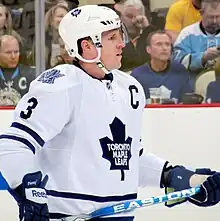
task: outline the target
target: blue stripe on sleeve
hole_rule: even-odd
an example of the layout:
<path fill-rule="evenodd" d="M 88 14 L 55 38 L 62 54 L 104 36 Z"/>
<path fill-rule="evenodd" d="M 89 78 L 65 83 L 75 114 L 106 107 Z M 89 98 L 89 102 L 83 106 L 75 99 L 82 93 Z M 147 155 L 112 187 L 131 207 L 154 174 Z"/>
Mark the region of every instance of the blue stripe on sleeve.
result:
<path fill-rule="evenodd" d="M 27 139 L 11 135 L 0 135 L 0 139 L 6 139 L 15 140 L 20 142 L 26 145 L 33 153 L 34 155 L 35 153 L 35 148 Z"/>
<path fill-rule="evenodd" d="M 65 198 L 72 199 L 76 199 L 90 201 L 98 202 L 102 203 L 104 202 L 119 201 L 132 200 L 137 198 L 137 194 L 136 193 L 123 195 L 109 196 L 99 196 L 84 194 L 77 193 L 65 192 L 60 192 L 53 190 L 45 190 L 47 191 L 47 195 L 55 197 Z"/>
<path fill-rule="evenodd" d="M 44 146 L 45 142 L 37 133 L 30 128 L 22 124 L 17 122 L 13 122 L 11 126 L 12 127 L 19 129 L 27 133 L 34 138 L 37 143 L 42 147 Z"/>

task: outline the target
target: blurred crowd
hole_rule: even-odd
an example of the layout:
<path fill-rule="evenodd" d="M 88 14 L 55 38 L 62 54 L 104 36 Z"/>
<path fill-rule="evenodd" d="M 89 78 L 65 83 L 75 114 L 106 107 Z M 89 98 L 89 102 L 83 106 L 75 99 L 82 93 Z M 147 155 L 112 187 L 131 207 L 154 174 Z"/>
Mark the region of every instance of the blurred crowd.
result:
<path fill-rule="evenodd" d="M 119 15 L 123 23 L 123 27 L 126 45 L 123 51 L 121 71 L 122 70 L 136 78 L 144 88 L 146 99 L 146 104 L 158 103 L 163 104 L 176 104 L 180 103 L 187 104 L 214 103 L 220 102 L 220 0 L 173 0 L 173 3 L 168 7 L 162 7 L 151 10 L 151 0 L 115 0 L 110 4 L 106 4 L 104 0 L 102 5 L 113 8 Z M 28 91 L 31 81 L 37 76 L 35 64 L 36 57 L 35 48 L 35 0 L 2 0 L 0 4 L 0 106 L 9 105 L 15 106 L 23 95 Z M 50 68 L 63 63 L 72 63 L 73 59 L 68 54 L 58 32 L 59 23 L 68 11 L 79 6 L 79 0 L 45 0 L 45 14 L 44 18 L 45 32 L 45 67 Z"/>

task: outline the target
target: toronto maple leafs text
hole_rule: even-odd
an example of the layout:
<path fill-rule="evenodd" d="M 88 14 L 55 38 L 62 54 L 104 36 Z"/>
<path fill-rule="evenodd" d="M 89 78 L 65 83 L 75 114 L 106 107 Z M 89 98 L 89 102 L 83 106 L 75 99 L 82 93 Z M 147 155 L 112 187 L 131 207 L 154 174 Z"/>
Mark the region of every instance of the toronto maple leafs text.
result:
<path fill-rule="evenodd" d="M 127 166 L 128 164 L 128 153 L 129 153 L 131 148 L 130 145 L 131 144 L 107 144 L 108 149 L 110 152 L 111 150 L 113 154 L 113 158 L 115 162 L 115 165 L 120 166 Z"/>

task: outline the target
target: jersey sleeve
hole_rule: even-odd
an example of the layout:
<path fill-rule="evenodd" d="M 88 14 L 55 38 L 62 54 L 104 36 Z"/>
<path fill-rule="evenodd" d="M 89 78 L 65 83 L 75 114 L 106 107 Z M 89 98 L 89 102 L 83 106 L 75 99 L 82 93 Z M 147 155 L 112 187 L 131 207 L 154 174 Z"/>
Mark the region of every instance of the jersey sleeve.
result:
<path fill-rule="evenodd" d="M 166 18 L 165 28 L 166 30 L 170 30 L 178 32 L 180 32 L 182 28 L 183 17 L 181 11 L 182 11 L 178 4 L 174 3 L 175 4 L 171 5 L 168 11 Z"/>
<path fill-rule="evenodd" d="M 0 170 L 11 187 L 15 187 L 20 184 L 23 177 L 26 173 L 35 172 L 39 170 L 36 161 L 36 153 L 44 147 L 45 143 L 49 141 L 59 134 L 64 127 L 69 121 L 71 112 L 73 108 L 70 103 L 69 92 L 70 88 L 66 87 L 65 84 L 67 80 L 64 74 L 59 71 L 60 79 L 55 78 L 52 82 L 48 81 L 48 78 L 42 75 L 32 83 L 30 90 L 20 101 L 15 110 L 13 120 L 11 126 L 5 133 L 0 136 Z M 50 76 L 51 80 L 54 76 Z"/>
<path fill-rule="evenodd" d="M 161 187 L 161 177 L 163 173 L 163 168 L 164 170 L 166 163 L 167 165 L 167 161 L 151 153 L 146 153 L 148 154 L 143 153 L 140 157 L 139 164 L 139 186 L 142 187 L 152 186 L 157 187 Z"/>

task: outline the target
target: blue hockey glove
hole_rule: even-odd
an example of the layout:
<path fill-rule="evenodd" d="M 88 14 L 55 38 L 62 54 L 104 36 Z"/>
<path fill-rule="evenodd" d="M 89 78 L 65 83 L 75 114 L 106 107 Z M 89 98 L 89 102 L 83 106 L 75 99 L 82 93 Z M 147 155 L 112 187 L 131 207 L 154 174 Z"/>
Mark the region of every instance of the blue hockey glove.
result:
<path fill-rule="evenodd" d="M 19 208 L 19 220 L 22 221 L 49 221 L 49 213 L 47 205 L 48 200 L 47 197 L 46 191 L 44 188 L 48 180 L 48 176 L 45 176 L 43 180 L 42 179 L 42 174 L 41 172 L 38 172 L 34 173 L 26 174 L 23 179 L 22 184 L 20 185 L 15 189 L 9 189 L 10 194 L 14 197 L 18 204 Z"/>
<path fill-rule="evenodd" d="M 208 179 L 203 182 L 201 187 L 201 191 L 197 194 L 191 198 L 174 201 L 167 202 L 165 205 L 169 207 L 171 207 L 184 202 L 188 200 L 190 202 L 198 206 L 212 206 L 216 204 L 220 201 L 220 173 L 218 173 L 209 169 L 196 169 L 195 172 L 187 169 L 185 167 L 181 166 L 177 166 L 170 170 L 170 171 L 168 175 L 167 182 L 167 188 L 165 189 L 166 193 L 177 191 L 185 189 L 190 188 L 190 178 L 194 175 L 196 174 L 201 175 L 209 175 Z"/>
<path fill-rule="evenodd" d="M 199 193 L 192 197 L 188 199 L 189 201 L 190 202 L 198 206 L 203 207 L 213 206 L 220 202 L 220 173 L 217 172 L 207 178 L 207 180 L 202 183 L 200 193 Z"/>

